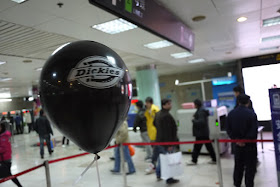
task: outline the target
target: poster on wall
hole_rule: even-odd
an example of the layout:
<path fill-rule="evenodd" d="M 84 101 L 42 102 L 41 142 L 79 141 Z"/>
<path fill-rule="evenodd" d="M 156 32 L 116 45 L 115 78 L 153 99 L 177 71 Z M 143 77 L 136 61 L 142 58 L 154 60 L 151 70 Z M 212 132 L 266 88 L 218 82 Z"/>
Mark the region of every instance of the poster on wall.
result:
<path fill-rule="evenodd" d="M 234 94 L 235 93 L 231 91 L 229 92 L 224 92 L 218 93 L 218 106 L 226 106 L 228 110 L 229 111 L 233 110 L 235 106 L 236 102 Z"/>

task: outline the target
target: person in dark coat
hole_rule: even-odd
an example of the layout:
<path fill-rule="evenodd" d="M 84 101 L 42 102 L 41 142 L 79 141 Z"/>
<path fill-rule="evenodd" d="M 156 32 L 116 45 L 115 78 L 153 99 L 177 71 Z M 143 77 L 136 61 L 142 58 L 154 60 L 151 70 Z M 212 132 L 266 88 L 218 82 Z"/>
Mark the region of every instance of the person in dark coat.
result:
<path fill-rule="evenodd" d="M 171 114 L 168 112 L 172 109 L 172 104 L 170 99 L 163 99 L 161 102 L 162 106 L 162 110 L 156 114 L 154 122 L 154 124 L 157 130 L 156 142 L 173 142 L 178 141 L 177 134 L 177 126 L 175 121 Z M 166 145 L 168 146 L 157 146 L 158 154 L 165 154 L 169 152 L 169 153 L 174 151 L 174 146 L 170 145 Z M 160 160 L 158 157 L 158 163 L 156 169 L 156 174 L 159 181 L 161 177 L 160 168 Z M 177 183 L 180 181 L 172 178 L 168 178 L 166 182 L 168 184 L 172 184 Z"/>
<path fill-rule="evenodd" d="M 258 127 L 257 116 L 254 111 L 248 108 L 249 106 L 250 97 L 244 94 L 238 95 L 239 106 L 235 109 L 229 113 L 227 123 L 227 133 L 231 139 L 236 139 L 240 140 L 244 139 L 255 140 L 257 139 L 257 131 Z M 257 154 L 257 148 L 256 143 L 244 143 L 240 142 L 236 143 L 235 158 L 234 174 L 233 178 L 235 187 L 239 187 L 241 186 L 244 170 L 245 172 L 245 181 L 246 187 L 254 187 L 254 177 L 256 172 Z"/>
<path fill-rule="evenodd" d="M 140 128 L 141 136 L 142 141 L 146 143 L 150 143 L 150 139 L 148 135 L 147 128 L 147 121 L 145 115 L 146 110 L 143 106 L 145 105 L 143 103 L 140 99 L 137 103 L 136 101 L 136 107 L 138 108 L 138 112 L 135 119 L 134 124 L 133 131 L 136 132 L 137 132 L 137 127 L 139 127 Z M 149 144 L 148 146 L 145 146 L 146 150 L 146 156 L 145 160 L 150 160 L 152 157 L 152 148 Z"/>
<path fill-rule="evenodd" d="M 234 108 L 237 108 L 239 105 L 237 97 L 241 94 L 245 94 L 245 91 L 244 90 L 241 86 L 237 85 L 239 86 L 235 86 L 233 89 L 234 94 L 236 98 L 236 104 Z"/>
<path fill-rule="evenodd" d="M 50 155 L 51 155 L 53 151 L 51 148 L 50 139 L 50 134 L 54 135 L 50 124 L 48 119 L 47 119 L 43 110 L 41 110 L 40 113 L 40 117 L 36 120 L 34 130 L 39 134 L 40 142 L 40 153 L 42 160 L 44 157 L 44 141 L 45 139 L 48 149 Z"/>
<path fill-rule="evenodd" d="M 196 141 L 205 140 L 209 140 L 209 126 L 208 121 L 209 111 L 204 109 L 202 106 L 202 102 L 200 100 L 196 99 L 194 102 L 195 106 L 197 110 L 192 121 L 193 123 L 193 136 L 197 137 L 196 138 Z M 189 165 L 196 165 L 203 144 L 194 144 L 194 146 L 192 154 L 192 158 L 191 162 L 187 163 Z M 208 162 L 210 163 L 208 164 L 214 164 L 216 163 L 216 159 L 215 152 L 211 143 L 206 143 L 205 145 L 209 153 L 212 160 Z"/>

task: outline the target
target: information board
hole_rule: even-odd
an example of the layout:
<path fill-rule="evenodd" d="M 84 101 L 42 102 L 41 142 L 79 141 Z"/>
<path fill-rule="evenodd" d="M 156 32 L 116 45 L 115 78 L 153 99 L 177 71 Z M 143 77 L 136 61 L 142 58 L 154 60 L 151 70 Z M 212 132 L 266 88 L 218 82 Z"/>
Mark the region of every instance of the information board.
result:
<path fill-rule="evenodd" d="M 151 32 L 176 44 L 190 51 L 194 51 L 194 33 L 181 21 L 169 11 L 164 7 L 160 5 L 154 0 L 89 0 L 90 3 L 110 12 L 131 22 L 146 30 Z"/>

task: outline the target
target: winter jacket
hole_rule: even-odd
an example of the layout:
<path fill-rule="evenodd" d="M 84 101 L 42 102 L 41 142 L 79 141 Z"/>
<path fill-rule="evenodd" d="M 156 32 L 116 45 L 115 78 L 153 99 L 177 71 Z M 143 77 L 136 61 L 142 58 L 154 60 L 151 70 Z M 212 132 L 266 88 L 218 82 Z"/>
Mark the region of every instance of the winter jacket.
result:
<path fill-rule="evenodd" d="M 258 123 L 256 114 L 250 109 L 244 106 L 238 106 L 238 107 L 229 113 L 227 120 L 227 132 L 231 139 L 257 139 L 257 135 Z"/>
<path fill-rule="evenodd" d="M 40 117 L 36 120 L 34 128 L 35 130 L 39 135 L 40 136 L 42 136 L 52 134 L 53 136 L 53 132 L 52 129 L 48 120 L 45 116 L 42 116 Z"/>
<path fill-rule="evenodd" d="M 147 129 L 149 137 L 151 141 L 155 141 L 156 139 L 156 133 L 157 135 L 156 127 L 154 125 L 154 119 L 157 112 L 159 112 L 159 108 L 155 105 L 154 104 L 152 105 L 150 110 L 146 110 L 145 114 L 147 122 Z"/>
<path fill-rule="evenodd" d="M 11 133 L 8 131 L 6 131 L 1 134 L 0 135 L 0 161 L 4 161 L 11 160 L 12 151 L 11 147 L 10 136 L 11 138 Z"/>
<path fill-rule="evenodd" d="M 135 133 L 138 130 L 135 128 L 139 127 L 140 128 L 140 132 L 146 132 L 147 130 L 147 121 L 145 115 L 145 109 L 140 109 L 138 112 L 134 121 L 134 127 L 133 129 Z"/>
<path fill-rule="evenodd" d="M 209 137 L 209 126 L 208 121 L 209 111 L 201 107 L 202 108 L 197 109 L 196 113 L 194 115 L 194 119 L 192 120 L 193 124 L 193 136 L 198 137 Z"/>
<path fill-rule="evenodd" d="M 124 122 L 119 129 L 116 135 L 115 140 L 116 138 L 116 143 L 118 144 L 125 143 L 129 143 L 128 127 L 127 121 L 124 121 Z"/>
<path fill-rule="evenodd" d="M 157 113 L 155 119 L 154 123 L 157 130 L 156 142 L 171 142 L 178 141 L 177 134 L 177 126 L 175 121 L 171 114 L 170 114 L 168 110 L 164 109 L 161 110 L 161 111 Z"/>

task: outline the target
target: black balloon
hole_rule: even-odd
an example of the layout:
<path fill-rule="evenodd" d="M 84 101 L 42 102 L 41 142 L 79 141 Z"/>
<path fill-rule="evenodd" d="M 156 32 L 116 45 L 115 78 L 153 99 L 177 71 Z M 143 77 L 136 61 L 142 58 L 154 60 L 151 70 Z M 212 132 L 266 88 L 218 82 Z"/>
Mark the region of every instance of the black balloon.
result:
<path fill-rule="evenodd" d="M 132 91 L 131 79 L 126 66 L 120 57 L 111 49 L 99 43 L 91 41 L 79 41 L 66 44 L 57 49 L 47 61 L 41 73 L 40 84 L 40 96 L 43 107 L 50 121 L 67 137 L 85 151 L 92 153 L 98 153 L 107 147 L 119 127 L 126 118 L 131 103 Z"/>

